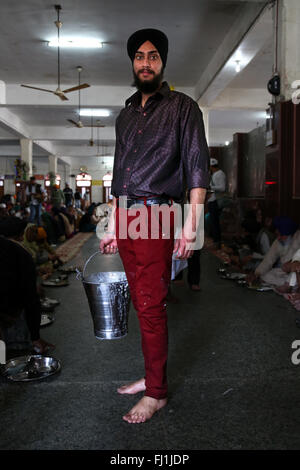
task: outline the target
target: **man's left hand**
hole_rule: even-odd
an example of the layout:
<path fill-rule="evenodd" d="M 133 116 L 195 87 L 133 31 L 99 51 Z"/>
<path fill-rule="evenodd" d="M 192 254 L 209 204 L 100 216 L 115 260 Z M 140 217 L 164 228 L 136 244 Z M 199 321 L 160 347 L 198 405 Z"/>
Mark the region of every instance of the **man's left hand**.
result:
<path fill-rule="evenodd" d="M 175 240 L 175 243 L 173 253 L 177 253 L 177 258 L 180 259 L 185 259 L 190 258 L 193 254 L 194 249 L 193 251 L 194 242 L 196 241 L 196 237 L 193 235 L 189 235 L 186 230 L 182 230 L 181 235 L 180 237 Z"/>

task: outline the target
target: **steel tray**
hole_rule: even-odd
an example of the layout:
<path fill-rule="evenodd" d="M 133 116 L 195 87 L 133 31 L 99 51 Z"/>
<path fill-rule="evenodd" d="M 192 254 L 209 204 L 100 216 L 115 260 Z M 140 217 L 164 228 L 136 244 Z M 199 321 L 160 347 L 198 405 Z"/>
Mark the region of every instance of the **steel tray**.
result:
<path fill-rule="evenodd" d="M 29 355 L 10 359 L 2 368 L 2 373 L 4 377 L 11 381 L 18 382 L 26 382 L 44 379 L 60 371 L 61 369 L 61 365 L 60 361 L 53 357 L 48 357 L 41 355 Z"/>

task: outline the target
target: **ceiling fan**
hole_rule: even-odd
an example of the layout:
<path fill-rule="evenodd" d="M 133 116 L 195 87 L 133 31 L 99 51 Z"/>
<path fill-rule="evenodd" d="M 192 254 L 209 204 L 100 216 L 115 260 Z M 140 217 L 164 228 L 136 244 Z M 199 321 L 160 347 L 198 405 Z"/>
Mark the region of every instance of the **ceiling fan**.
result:
<path fill-rule="evenodd" d="M 93 125 L 93 116 L 91 116 L 91 125 L 89 126 L 84 126 L 87 127 L 91 127 L 91 138 L 88 145 L 90 146 L 94 146 L 93 132 L 93 128 L 96 128 L 105 127 L 104 125 L 100 125 L 100 122 L 101 121 L 97 120 L 97 126 Z M 98 135 L 97 142 L 98 140 L 98 147 L 99 145 L 99 131 L 97 131 Z"/>
<path fill-rule="evenodd" d="M 77 67 L 78 73 L 78 88 L 77 86 L 79 98 L 78 112 L 79 118 L 78 122 L 75 121 L 71 119 L 68 119 L 67 121 L 79 128 L 85 127 L 84 126 L 80 119 L 81 102 L 80 99 L 80 91 L 82 87 L 81 88 L 80 79 L 80 75 L 82 71 L 82 67 L 80 66 Z"/>
<path fill-rule="evenodd" d="M 77 88 L 78 88 L 78 94 L 79 98 L 78 111 L 79 119 L 77 122 L 71 119 L 67 119 L 67 121 L 71 123 L 73 125 L 79 128 L 88 127 L 104 127 L 106 126 L 102 125 L 93 126 L 93 116 L 91 116 L 91 126 L 88 126 L 84 125 L 80 119 L 81 104 L 80 95 L 80 88 L 81 90 L 80 81 L 80 74 L 82 70 L 82 67 L 80 66 L 77 67 L 78 73 L 78 82 L 79 84 Z M 98 123 L 101 121 L 97 121 Z"/>
<path fill-rule="evenodd" d="M 89 156 L 96 157 L 101 157 L 108 156 L 104 153 L 100 154 L 100 142 L 99 129 L 97 129 L 97 154 L 93 155 L 89 155 Z M 89 146 L 94 146 L 93 134 L 92 132 L 91 139 L 89 142 Z M 102 127 L 106 127 L 104 126 L 97 125 L 92 127 L 98 127 L 98 128 Z M 98 124 L 101 121 L 97 121 Z"/>
<path fill-rule="evenodd" d="M 60 85 L 60 48 L 59 44 L 60 34 L 60 29 L 62 25 L 62 23 L 60 20 L 59 13 L 61 9 L 61 5 L 55 5 L 55 9 L 57 12 L 57 21 L 55 21 L 55 24 L 57 28 L 58 40 L 58 45 L 57 49 L 58 53 L 58 85 L 56 90 L 55 91 L 36 87 L 22 84 L 20 85 L 23 87 L 29 88 L 41 91 L 52 93 L 56 95 L 63 101 L 68 100 L 68 98 L 64 95 L 67 93 L 79 90 L 80 89 L 86 88 L 90 86 L 89 84 L 85 83 L 81 85 L 70 88 L 65 90 L 61 90 Z"/>

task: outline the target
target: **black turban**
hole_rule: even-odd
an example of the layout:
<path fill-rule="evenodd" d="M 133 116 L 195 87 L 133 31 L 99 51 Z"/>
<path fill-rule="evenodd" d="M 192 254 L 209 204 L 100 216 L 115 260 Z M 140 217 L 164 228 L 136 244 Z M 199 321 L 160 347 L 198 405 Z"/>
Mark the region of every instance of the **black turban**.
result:
<path fill-rule="evenodd" d="M 166 66 L 168 50 L 168 39 L 166 35 L 162 32 L 158 30 L 154 29 L 142 29 L 132 34 L 128 40 L 127 44 L 127 48 L 128 54 L 132 62 L 133 62 L 136 53 L 138 49 L 144 42 L 149 41 L 155 46 L 159 53 L 164 67 Z"/>
<path fill-rule="evenodd" d="M 27 222 L 16 217 L 9 217 L 8 215 L 8 217 L 1 220 L 0 223 L 0 235 L 4 236 L 5 237 L 10 237 L 21 236 L 23 233 L 27 225 Z"/>
<path fill-rule="evenodd" d="M 296 231 L 298 227 L 296 223 L 291 219 L 289 217 L 283 216 L 278 216 L 273 219 L 273 224 L 275 228 L 279 231 L 282 236 L 286 236 L 293 235 Z"/>

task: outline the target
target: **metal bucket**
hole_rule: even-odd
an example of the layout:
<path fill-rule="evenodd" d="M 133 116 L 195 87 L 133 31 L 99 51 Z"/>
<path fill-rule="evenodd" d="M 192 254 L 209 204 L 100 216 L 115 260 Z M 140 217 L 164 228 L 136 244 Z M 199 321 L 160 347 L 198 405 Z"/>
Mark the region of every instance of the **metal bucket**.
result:
<path fill-rule="evenodd" d="M 127 335 L 128 329 L 128 316 L 130 304 L 130 297 L 129 288 L 125 272 L 103 272 L 95 273 L 85 277 L 85 271 L 88 263 L 93 257 L 102 252 L 98 251 L 91 256 L 86 262 L 82 273 L 78 272 L 80 278 L 85 289 L 94 325 L 94 332 L 97 339 L 118 339 Z"/>

